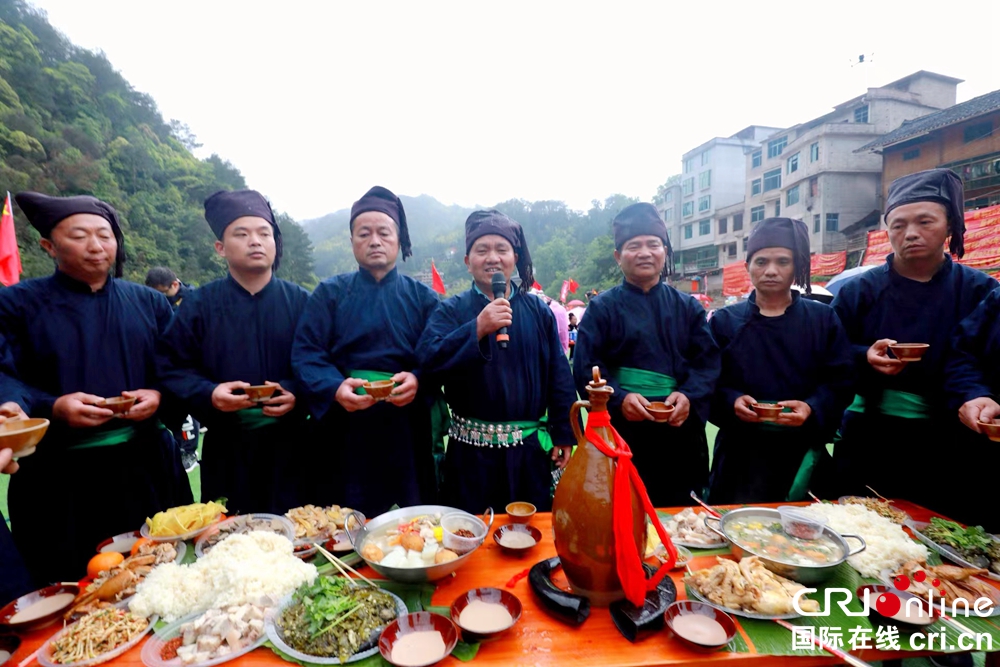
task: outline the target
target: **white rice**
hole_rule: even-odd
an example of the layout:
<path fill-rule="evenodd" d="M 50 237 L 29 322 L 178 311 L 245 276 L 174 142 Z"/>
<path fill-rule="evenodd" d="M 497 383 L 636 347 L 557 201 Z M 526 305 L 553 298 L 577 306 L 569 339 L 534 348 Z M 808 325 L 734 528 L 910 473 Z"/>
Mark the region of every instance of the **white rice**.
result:
<path fill-rule="evenodd" d="M 883 570 L 890 569 L 894 571 L 901 565 L 910 560 L 922 560 L 927 558 L 928 554 L 927 548 L 911 539 L 903 530 L 901 526 L 860 505 L 853 504 L 847 505 L 816 503 L 808 508 L 824 516 L 829 520 L 829 527 L 841 534 L 852 534 L 859 535 L 867 542 L 867 548 L 859 554 L 848 559 L 848 563 L 863 576 L 877 578 Z M 848 539 L 847 543 L 852 550 L 858 546 L 858 541 Z"/>
<path fill-rule="evenodd" d="M 128 606 L 132 612 L 144 616 L 158 614 L 164 621 L 171 622 L 188 614 L 249 603 L 270 607 L 304 583 L 311 583 L 317 575 L 316 567 L 293 556 L 293 545 L 286 537 L 269 532 L 254 531 L 247 534 L 235 534 L 222 541 L 204 556 L 191 565 L 163 564 L 154 569 L 137 588 L 137 593 Z"/>

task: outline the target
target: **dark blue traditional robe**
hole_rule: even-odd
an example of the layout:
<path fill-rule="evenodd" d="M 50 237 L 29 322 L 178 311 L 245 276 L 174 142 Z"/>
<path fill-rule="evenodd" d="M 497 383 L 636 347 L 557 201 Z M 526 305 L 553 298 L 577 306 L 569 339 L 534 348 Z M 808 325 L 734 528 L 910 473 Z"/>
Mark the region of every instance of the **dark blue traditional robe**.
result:
<path fill-rule="evenodd" d="M 651 501 L 658 507 L 690 504 L 690 491 L 705 493 L 709 473 L 705 423 L 709 415 L 710 401 L 720 370 L 720 355 L 709 329 L 704 308 L 697 300 L 662 282 L 647 292 L 623 280 L 621 284 L 593 298 L 580 322 L 573 366 L 577 389 L 583 397 L 595 365 L 615 391 L 608 404 L 613 426 L 633 451 L 633 460 L 647 488 Z M 621 385 L 619 374 L 623 368 L 651 371 L 674 379 L 677 390 L 687 397 L 691 405 L 690 414 L 680 427 L 649 421 L 629 422 L 621 412 L 622 402 L 629 391 Z M 662 401 L 668 394 L 643 395 L 649 401 Z"/>
<path fill-rule="evenodd" d="M 16 547 L 4 516 L 0 513 L 0 583 L 0 608 L 21 595 L 32 591 L 33 587 L 30 574 L 21 556 Z M 0 403 L 17 402 L 26 413 L 30 408 L 30 402 L 26 388 L 7 374 L 0 372 Z"/>
<path fill-rule="evenodd" d="M 949 409 L 956 411 L 967 402 L 981 397 L 1000 398 L 1000 289 L 994 289 L 957 328 L 946 359 L 945 382 Z M 968 501 L 953 511 L 955 520 L 971 525 L 982 525 L 990 533 L 1000 532 L 1000 522 L 995 511 L 995 489 L 989 484 L 970 484 L 962 495 Z M 991 441 L 985 436 L 969 431 L 964 434 L 969 445 L 967 461 L 985 470 L 996 470 L 1000 464 L 1000 444 Z"/>
<path fill-rule="evenodd" d="M 575 444 L 568 412 L 576 398 L 569 366 L 558 336 L 556 319 L 544 301 L 533 295 L 516 292 L 509 298 L 513 313 L 508 349 L 499 349 L 494 333 L 478 340 L 476 333 L 476 317 L 492 301 L 476 287 L 446 300 L 432 316 L 419 346 L 421 367 L 427 372 L 440 374 L 454 423 L 459 417 L 489 424 L 538 421 L 547 415 L 549 436 L 556 446 Z M 549 452 L 543 450 L 537 433 L 532 433 L 516 446 L 489 448 L 449 439 L 444 476 L 444 500 L 448 504 L 477 514 L 489 506 L 500 512 L 510 502 L 520 500 L 531 502 L 542 512 L 551 507 L 552 465 Z"/>
<path fill-rule="evenodd" d="M 10 478 L 9 503 L 14 539 L 37 584 L 79 578 L 99 542 L 112 535 L 137 529 L 155 512 L 191 501 L 191 492 L 171 435 L 155 417 L 139 422 L 114 419 L 97 428 L 74 428 L 54 421 L 34 454 L 22 460 L 19 472 Z M 59 396 L 82 391 L 102 397 L 115 397 L 128 390 L 158 388 L 155 374 L 154 341 L 168 326 L 173 314 L 166 298 L 151 288 L 110 278 L 103 289 L 93 293 L 90 287 L 58 271 L 50 277 L 28 280 L 0 291 L 0 337 L 11 371 L 30 393 L 30 416 L 51 418 L 53 405 Z M 58 523 L 60 549 L 52 549 L 53 520 Z M 94 445 L 104 439 L 122 440 L 116 444 Z"/>
<path fill-rule="evenodd" d="M 394 268 L 378 282 L 364 269 L 330 278 L 321 283 L 310 297 L 297 330 L 293 352 L 293 367 L 314 419 L 318 419 L 323 444 L 320 460 L 313 464 L 318 475 L 311 503 L 347 505 L 373 517 L 395 505 L 404 506 L 433 501 L 436 496 L 430 411 L 439 386 L 418 368 L 416 347 L 427 320 L 440 301 L 431 289 Z M 348 413 L 335 400 L 336 391 L 352 371 L 413 372 L 419 380 L 418 396 L 409 404 L 401 407 L 381 401 L 364 410 Z"/>
<path fill-rule="evenodd" d="M 208 428 L 202 446 L 201 481 L 203 502 L 225 496 L 231 513 L 267 512 L 280 514 L 303 503 L 301 474 L 289 469 L 290 460 L 305 461 L 311 446 L 306 424 L 307 410 L 292 373 L 291 354 L 294 332 L 309 295 L 302 287 L 274 277 L 259 293 L 251 294 L 229 275 L 188 293 L 171 326 L 157 344 L 157 361 L 162 383 L 184 406 L 184 414 L 190 413 Z M 212 393 L 219 383 L 242 380 L 256 386 L 275 381 L 297 398 L 294 410 L 279 418 L 264 416 L 260 405 L 234 412 L 221 412 L 212 406 Z"/>
<path fill-rule="evenodd" d="M 927 467 L 925 452 L 966 437 L 954 411 L 948 409 L 944 390 L 946 353 L 956 326 L 996 287 L 996 281 L 984 273 L 952 262 L 949 256 L 930 282 L 920 282 L 905 278 L 892 269 L 894 255 L 890 253 L 885 264 L 848 281 L 832 303 L 852 343 L 858 376 L 857 392 L 865 406 L 860 412 L 856 401 L 846 412 L 839 441 L 835 442 L 832 466 L 819 473 L 813 491 L 822 490 L 822 497 L 833 498 L 847 494 L 871 495 L 866 485 L 888 498 L 903 498 L 943 512 L 950 511 L 952 503 L 936 484 L 928 483 L 933 476 Z M 920 361 L 910 362 L 894 377 L 876 372 L 867 361 L 867 350 L 877 340 L 887 338 L 903 343 L 929 343 L 929 347 Z"/>
<path fill-rule="evenodd" d="M 711 421 L 720 428 L 715 443 L 709 498 L 715 504 L 778 502 L 786 500 L 804 457 L 811 450 L 820 450 L 831 440 L 853 395 L 854 361 L 850 343 L 834 311 L 827 305 L 802 298 L 793 290 L 791 304 L 782 315 L 770 317 L 762 315 L 756 303 L 756 291 L 747 300 L 717 311 L 709 322 L 713 336 L 722 353 L 722 369 L 712 403 Z M 766 423 L 746 423 L 735 416 L 734 407 L 736 400 L 746 394 L 760 402 L 803 401 L 809 405 L 812 413 L 803 425 L 795 427 Z"/>

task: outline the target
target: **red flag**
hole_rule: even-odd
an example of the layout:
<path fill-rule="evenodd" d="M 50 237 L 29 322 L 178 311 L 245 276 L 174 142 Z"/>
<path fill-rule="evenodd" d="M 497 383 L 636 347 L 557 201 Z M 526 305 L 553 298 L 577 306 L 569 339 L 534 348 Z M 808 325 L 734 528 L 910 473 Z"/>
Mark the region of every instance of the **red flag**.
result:
<path fill-rule="evenodd" d="M 564 280 L 561 288 L 560 293 L 559 301 L 564 303 L 566 299 L 567 294 L 569 287 L 569 280 Z"/>
<path fill-rule="evenodd" d="M 579 287 L 579 283 L 573 279 L 569 279 L 569 293 L 575 293 Z"/>
<path fill-rule="evenodd" d="M 442 279 L 435 266 L 435 265 L 432 259 L 432 265 L 431 269 L 432 275 L 432 290 L 442 295 L 446 293 L 445 287 Z"/>
<path fill-rule="evenodd" d="M 534 281 L 532 287 L 532 288 L 536 289 L 540 291 L 544 291 L 541 285 L 536 281 Z"/>
<path fill-rule="evenodd" d="M 18 283 L 22 268 L 16 236 L 10 196 L 8 191 L 0 220 L 0 281 L 3 285 L 8 286 Z"/>

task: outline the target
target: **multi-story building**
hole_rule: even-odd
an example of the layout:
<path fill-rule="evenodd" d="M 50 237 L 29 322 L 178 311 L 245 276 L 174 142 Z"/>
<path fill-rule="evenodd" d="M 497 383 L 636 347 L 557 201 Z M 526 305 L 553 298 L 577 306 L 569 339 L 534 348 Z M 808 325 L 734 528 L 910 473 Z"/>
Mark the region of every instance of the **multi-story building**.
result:
<path fill-rule="evenodd" d="M 896 129 L 861 147 L 858 151 L 880 153 L 882 157 L 882 178 L 879 207 L 880 211 L 890 183 L 900 176 L 936 167 L 950 168 L 960 175 L 965 184 L 966 209 L 978 208 L 1000 204 L 1000 90 L 998 90 L 937 112 L 904 123 Z"/>
<path fill-rule="evenodd" d="M 672 238 L 674 250 L 675 275 L 698 275 L 720 267 L 720 253 L 716 245 L 718 228 L 716 217 L 718 211 L 741 201 L 744 196 L 746 177 L 746 151 L 775 132 L 777 128 L 750 126 L 728 137 L 716 137 L 683 154 L 680 190 L 680 217 Z"/>
<path fill-rule="evenodd" d="M 902 124 L 955 105 L 957 85 L 961 80 L 925 71 L 920 71 L 881 87 L 868 89 L 866 93 L 836 106 L 832 112 L 771 135 L 747 153 L 744 216 L 750 227 L 768 217 L 780 216 L 801 219 L 810 227 L 812 252 L 834 252 L 848 248 L 847 235 L 861 232 L 877 225 L 880 218 L 882 183 L 882 159 L 877 153 L 857 150 Z"/>
<path fill-rule="evenodd" d="M 680 183 L 669 185 L 664 191 L 662 197 L 662 202 L 656 205 L 667 227 L 667 231 L 672 247 L 676 248 L 679 224 L 681 218 L 682 206 L 682 198 L 681 194 L 682 190 Z"/>

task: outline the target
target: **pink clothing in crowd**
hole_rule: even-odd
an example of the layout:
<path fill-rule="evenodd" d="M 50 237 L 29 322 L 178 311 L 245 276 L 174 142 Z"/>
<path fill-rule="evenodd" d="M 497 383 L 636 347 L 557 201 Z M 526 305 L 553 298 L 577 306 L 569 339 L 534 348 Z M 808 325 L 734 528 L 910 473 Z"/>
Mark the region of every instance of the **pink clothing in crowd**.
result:
<path fill-rule="evenodd" d="M 549 306 L 555 316 L 559 338 L 565 354 L 568 354 L 569 350 L 568 312 L 562 305 L 553 299 L 549 300 Z"/>

